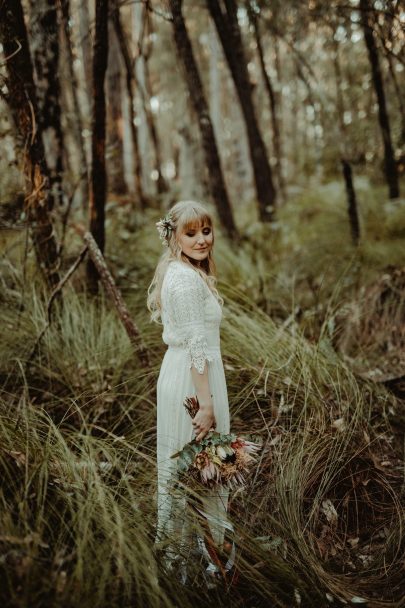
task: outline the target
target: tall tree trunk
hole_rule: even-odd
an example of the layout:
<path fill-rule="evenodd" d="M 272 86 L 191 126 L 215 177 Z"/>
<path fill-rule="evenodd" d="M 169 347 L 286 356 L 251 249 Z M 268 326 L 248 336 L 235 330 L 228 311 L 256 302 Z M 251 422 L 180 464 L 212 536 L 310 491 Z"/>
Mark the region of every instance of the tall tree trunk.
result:
<path fill-rule="evenodd" d="M 282 146 L 280 128 L 278 118 L 278 105 L 275 91 L 269 74 L 265 64 L 264 51 L 260 34 L 257 16 L 249 1 L 248 4 L 248 13 L 250 21 L 253 25 L 255 38 L 259 57 L 262 75 L 266 91 L 269 99 L 271 115 L 273 142 L 273 146 L 276 162 L 275 166 L 280 195 L 284 203 L 286 199 L 286 195 L 285 184 L 282 165 Z"/>
<path fill-rule="evenodd" d="M 59 46 L 57 16 L 57 5 L 56 0 L 31 0 L 30 9 L 31 48 L 35 70 L 37 87 L 38 117 L 43 139 L 47 164 L 49 171 L 50 185 L 55 203 L 63 204 L 63 197 L 62 177 L 63 173 L 63 134 L 61 124 L 59 67 Z"/>
<path fill-rule="evenodd" d="M 206 162 L 208 170 L 210 191 L 217 208 L 219 217 L 222 225 L 229 237 L 233 238 L 237 236 L 237 232 L 221 166 L 216 140 L 202 83 L 197 64 L 194 57 L 193 51 L 184 20 L 181 7 L 182 0 L 169 0 L 169 4 L 172 14 L 174 39 L 179 57 L 182 63 L 191 101 L 198 118 L 198 123 L 201 135 Z"/>
<path fill-rule="evenodd" d="M 106 104 L 104 87 L 108 56 L 108 0 L 96 0 L 95 36 L 93 54 L 93 108 L 92 131 L 92 156 L 90 202 L 89 208 L 90 230 L 101 252 L 104 253 L 105 239 L 105 206 L 107 182 L 105 158 L 106 120 Z M 87 274 L 89 287 L 92 292 L 97 291 L 97 271 L 92 261 L 88 259 L 87 268 Z"/>
<path fill-rule="evenodd" d="M 33 69 L 22 7 L 20 0 L 3 0 L 0 4 L 0 39 L 6 59 L 8 77 L 6 81 L 7 91 L 5 97 L 13 116 L 25 153 L 24 167 L 29 193 L 25 201 L 25 206 L 35 251 L 39 266 L 49 286 L 55 286 L 59 281 L 59 262 L 58 249 L 50 213 L 53 203 L 53 193 L 50 187 L 49 171 L 46 162 L 38 114 L 38 109 L 33 74 Z"/>
<path fill-rule="evenodd" d="M 146 94 L 145 96 L 142 86 L 140 88 L 143 104 L 154 152 L 155 160 L 155 169 L 157 172 L 157 187 L 158 193 L 162 193 L 167 192 L 168 187 L 162 173 L 162 158 L 160 140 L 154 118 L 150 108 L 150 101 L 153 95 L 152 85 L 149 68 L 149 61 L 151 56 L 152 48 L 151 36 L 153 33 L 152 20 L 149 7 L 145 5 L 144 9 L 145 21 L 145 32 L 148 36 L 148 40 L 145 45 L 142 38 L 140 51 L 143 57 L 144 62 L 143 66 L 144 70 L 144 83 Z"/>
<path fill-rule="evenodd" d="M 107 128 L 107 160 L 110 191 L 119 194 L 125 194 L 127 190 L 124 175 L 123 136 L 122 95 L 121 66 L 118 44 L 116 38 L 112 36 L 112 25 L 110 25 L 110 30 L 109 51 L 107 73 L 107 109 L 108 113 Z"/>
<path fill-rule="evenodd" d="M 112 18 L 115 31 L 124 63 L 126 75 L 126 88 L 129 101 L 131 138 L 133 151 L 134 165 L 135 192 L 141 209 L 144 209 L 146 205 L 146 200 L 142 185 L 142 168 L 139 147 L 138 130 L 135 121 L 135 85 L 134 66 L 128 44 L 127 38 L 123 29 L 120 16 L 119 8 L 117 5 L 112 12 Z"/>
<path fill-rule="evenodd" d="M 374 38 L 371 15 L 370 14 L 373 10 L 370 4 L 369 0 L 359 0 L 359 5 L 364 36 L 371 68 L 373 84 L 378 103 L 378 111 L 379 123 L 382 135 L 384 147 L 384 157 L 386 181 L 388 185 L 390 198 L 398 198 L 400 193 L 397 167 L 393 151 L 390 126 L 382 75 L 377 46 Z"/>
<path fill-rule="evenodd" d="M 81 203 L 84 209 L 88 208 L 89 192 L 88 168 L 83 137 L 83 123 L 80 105 L 78 98 L 78 89 L 79 87 L 75 72 L 73 68 L 74 56 L 72 46 L 70 19 L 70 0 L 59 0 L 60 4 L 63 36 L 65 45 L 67 61 L 65 61 L 69 76 L 69 85 L 74 112 L 74 119 L 69 121 L 69 126 L 74 134 L 79 162 L 79 166 L 84 176 L 82 176 L 79 190 Z"/>
<path fill-rule="evenodd" d="M 224 0 L 225 8 L 224 13 L 218 0 L 208 0 L 207 5 L 216 27 L 235 86 L 245 121 L 246 128 L 258 202 L 260 219 L 264 222 L 272 221 L 276 201 L 276 194 L 272 174 L 265 147 L 259 128 L 252 99 L 252 88 L 247 69 L 242 37 L 237 18 L 237 7 L 234 0 Z"/>

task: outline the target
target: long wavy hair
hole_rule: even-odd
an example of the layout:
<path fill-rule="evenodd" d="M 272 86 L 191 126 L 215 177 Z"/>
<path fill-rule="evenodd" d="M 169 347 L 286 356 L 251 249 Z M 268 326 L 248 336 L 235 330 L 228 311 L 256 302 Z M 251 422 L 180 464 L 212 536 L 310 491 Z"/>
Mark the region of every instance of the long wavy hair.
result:
<path fill-rule="evenodd" d="M 161 290 L 164 277 L 168 266 L 171 261 L 176 260 L 182 261 L 198 272 L 222 306 L 223 302 L 216 288 L 216 270 L 213 258 L 213 245 L 211 248 L 207 257 L 199 265 L 183 253 L 178 238 L 182 233 L 205 226 L 211 227 L 214 236 L 213 220 L 211 215 L 207 209 L 200 203 L 192 200 L 184 200 L 176 203 L 170 210 L 171 221 L 174 227 L 170 235 L 167 248 L 161 257 L 156 268 L 153 279 L 148 289 L 147 305 L 153 321 L 158 322 L 161 316 Z"/>

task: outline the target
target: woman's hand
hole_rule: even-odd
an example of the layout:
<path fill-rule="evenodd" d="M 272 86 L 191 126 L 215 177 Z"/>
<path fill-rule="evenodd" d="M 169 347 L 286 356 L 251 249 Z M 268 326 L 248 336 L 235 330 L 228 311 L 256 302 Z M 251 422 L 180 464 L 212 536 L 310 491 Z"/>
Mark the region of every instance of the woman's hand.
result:
<path fill-rule="evenodd" d="M 216 424 L 213 407 L 212 403 L 211 405 L 203 406 L 200 405 L 200 408 L 192 421 L 192 425 L 193 425 L 196 436 L 196 441 L 198 442 L 202 440 L 206 435 L 210 429 L 215 428 Z"/>

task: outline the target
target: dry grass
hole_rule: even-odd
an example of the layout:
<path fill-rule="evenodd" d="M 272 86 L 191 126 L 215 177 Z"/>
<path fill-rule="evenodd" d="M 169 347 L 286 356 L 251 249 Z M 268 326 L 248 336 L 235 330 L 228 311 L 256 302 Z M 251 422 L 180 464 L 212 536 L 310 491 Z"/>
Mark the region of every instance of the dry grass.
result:
<path fill-rule="evenodd" d="M 129 243 L 123 229 L 108 257 L 151 354 L 151 368 L 143 371 L 119 322 L 105 298 L 91 299 L 83 293 L 80 271 L 64 292 L 65 305 L 56 310 L 52 324 L 43 337 L 37 355 L 28 363 L 32 348 L 46 321 L 46 301 L 30 265 L 24 287 L 21 272 L 3 259 L 2 330 L 0 337 L 0 465 L 2 474 L 0 555 L 1 599 L 6 606 L 168 606 L 324 606 L 356 603 L 355 596 L 368 600 L 368 606 L 399 606 L 403 592 L 403 461 L 391 423 L 401 403 L 386 387 L 355 375 L 353 365 L 336 351 L 336 312 L 362 288 L 361 264 L 370 271 L 366 254 L 354 254 L 349 245 L 332 271 L 329 263 L 342 244 L 330 238 L 323 264 L 315 245 L 316 226 L 291 249 L 281 231 L 275 232 L 270 263 L 266 262 L 268 239 L 257 231 L 237 251 L 223 241 L 218 253 L 222 292 L 226 302 L 221 338 L 234 430 L 260 433 L 265 446 L 248 491 L 235 494 L 230 503 L 230 516 L 236 528 L 237 571 L 230 587 L 205 588 L 197 562 L 193 587 L 186 588 L 165 573 L 153 546 L 155 519 L 155 385 L 163 349 L 159 327 L 149 324 L 144 300 L 160 245 L 137 217 L 138 239 Z M 120 226 L 131 220 L 121 209 Z M 302 201 L 302 213 L 314 203 Z M 295 271 L 288 276 L 288 259 Z M 385 324 L 380 336 L 387 336 Z"/>

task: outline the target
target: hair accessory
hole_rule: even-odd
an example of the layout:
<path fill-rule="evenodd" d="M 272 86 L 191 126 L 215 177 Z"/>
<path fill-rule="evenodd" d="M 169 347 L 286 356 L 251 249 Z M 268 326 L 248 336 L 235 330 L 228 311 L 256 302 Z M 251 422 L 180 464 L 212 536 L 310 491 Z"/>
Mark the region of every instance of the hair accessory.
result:
<path fill-rule="evenodd" d="M 167 245 L 171 235 L 175 227 L 172 216 L 170 211 L 164 218 L 155 223 L 161 240 L 163 245 Z"/>

